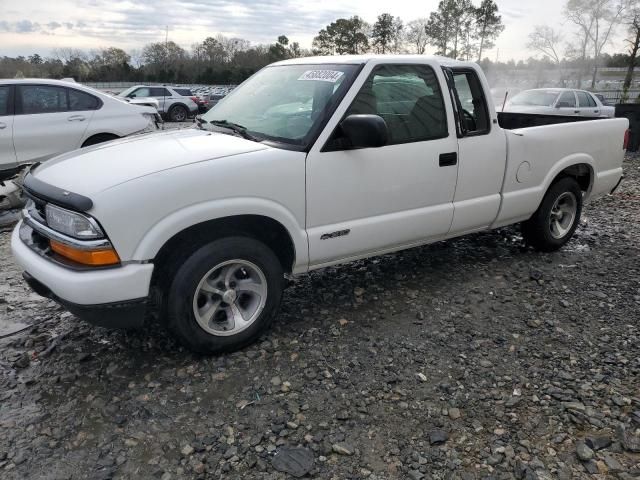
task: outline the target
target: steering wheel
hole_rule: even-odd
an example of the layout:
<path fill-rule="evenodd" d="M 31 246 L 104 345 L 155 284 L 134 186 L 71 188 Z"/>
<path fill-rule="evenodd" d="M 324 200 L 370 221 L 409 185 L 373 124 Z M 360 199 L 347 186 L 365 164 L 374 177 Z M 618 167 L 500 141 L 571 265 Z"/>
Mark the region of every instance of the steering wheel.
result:
<path fill-rule="evenodd" d="M 463 119 L 464 119 L 465 127 L 468 131 L 474 131 L 477 129 L 476 126 L 476 122 L 474 116 L 468 111 L 464 109 L 462 109 Z"/>

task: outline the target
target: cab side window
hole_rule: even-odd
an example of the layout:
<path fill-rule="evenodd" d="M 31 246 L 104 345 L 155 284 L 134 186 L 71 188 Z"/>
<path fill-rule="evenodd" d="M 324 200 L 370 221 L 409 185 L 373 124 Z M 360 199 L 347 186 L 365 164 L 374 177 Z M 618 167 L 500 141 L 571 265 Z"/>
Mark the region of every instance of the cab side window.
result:
<path fill-rule="evenodd" d="M 448 137 L 446 113 L 439 82 L 432 68 L 424 65 L 383 65 L 375 68 L 348 109 L 346 116 L 353 114 L 371 114 L 378 115 L 384 119 L 387 125 L 389 136 L 389 145 L 424 141 Z"/>
<path fill-rule="evenodd" d="M 483 89 L 477 74 L 474 70 L 454 71 L 453 75 L 456 93 L 459 101 L 461 120 L 467 135 L 477 135 L 489 133 L 490 129 L 489 111 Z"/>

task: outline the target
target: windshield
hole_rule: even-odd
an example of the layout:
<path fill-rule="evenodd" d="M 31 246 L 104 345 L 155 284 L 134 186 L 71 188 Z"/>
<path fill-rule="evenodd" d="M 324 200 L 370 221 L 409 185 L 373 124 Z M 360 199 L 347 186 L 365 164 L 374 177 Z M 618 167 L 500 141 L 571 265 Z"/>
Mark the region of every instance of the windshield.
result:
<path fill-rule="evenodd" d="M 556 91 L 530 90 L 532 91 L 523 92 L 513 97 L 511 101 L 510 100 L 511 105 L 526 106 L 552 106 L 560 92 Z"/>
<path fill-rule="evenodd" d="M 246 128 L 247 132 L 259 140 L 268 140 L 295 145 L 304 146 L 315 128 L 325 120 L 325 114 L 345 93 L 358 67 L 357 65 L 287 65 L 268 67 L 263 69 L 243 83 L 202 117 L 205 122 L 201 128 L 217 128 L 214 123 L 225 122 Z"/>

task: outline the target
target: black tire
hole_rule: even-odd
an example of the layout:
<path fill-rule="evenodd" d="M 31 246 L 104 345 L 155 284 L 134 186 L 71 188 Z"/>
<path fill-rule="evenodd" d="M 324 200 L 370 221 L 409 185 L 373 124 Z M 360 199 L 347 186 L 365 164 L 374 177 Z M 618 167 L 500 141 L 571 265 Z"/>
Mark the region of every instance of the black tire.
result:
<path fill-rule="evenodd" d="M 225 237 L 206 244 L 196 249 L 186 260 L 182 261 L 170 283 L 166 298 L 166 320 L 168 328 L 175 333 L 181 342 L 192 351 L 203 354 L 211 354 L 234 351 L 254 342 L 264 333 L 277 313 L 281 301 L 284 284 L 284 274 L 283 269 L 276 255 L 263 243 L 247 237 Z M 235 334 L 225 336 L 209 333 L 199 324 L 194 311 L 194 298 L 201 280 L 215 267 L 231 260 L 241 260 L 250 262 L 261 270 L 266 280 L 266 301 L 259 315 L 247 328 Z"/>
<path fill-rule="evenodd" d="M 168 113 L 169 119 L 174 122 L 182 122 L 188 120 L 188 112 L 187 108 L 181 105 L 175 105 L 170 108 Z"/>
<path fill-rule="evenodd" d="M 545 195 L 539 208 L 529 220 L 522 223 L 521 228 L 525 242 L 537 250 L 547 252 L 556 251 L 566 244 L 572 237 L 579 223 L 582 209 L 582 192 L 579 185 L 575 179 L 570 177 L 563 177 L 552 184 Z M 562 198 L 570 200 L 575 198 L 575 214 L 565 233 L 558 237 L 559 231 L 553 231 L 551 224 L 551 218 L 552 210 L 557 201 Z"/>
<path fill-rule="evenodd" d="M 93 136 L 89 138 L 82 144 L 81 148 L 83 148 L 95 145 L 120 138 L 117 135 L 104 133 L 106 134 L 98 134 Z"/>

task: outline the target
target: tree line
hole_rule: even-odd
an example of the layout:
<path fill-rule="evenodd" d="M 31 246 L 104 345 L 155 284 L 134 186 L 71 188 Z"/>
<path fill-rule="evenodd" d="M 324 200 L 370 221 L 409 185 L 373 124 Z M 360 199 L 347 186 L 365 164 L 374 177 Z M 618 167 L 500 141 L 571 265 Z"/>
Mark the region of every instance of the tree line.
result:
<path fill-rule="evenodd" d="M 338 19 L 320 31 L 313 41 L 313 50 L 322 55 L 376 53 L 410 53 L 425 54 L 428 45 L 434 47 L 436 54 L 458 59 L 471 60 L 480 60 L 485 52 L 494 47 L 494 42 L 505 28 L 495 0 L 482 0 L 477 7 L 469 0 L 441 0 L 436 11 L 432 12 L 428 17 L 419 18 L 406 24 L 399 18 L 387 13 L 380 14 L 372 26 L 356 15 L 348 19 Z"/>
<path fill-rule="evenodd" d="M 372 25 L 357 16 L 337 19 L 320 30 L 313 40 L 311 49 L 304 49 L 283 34 L 272 43 L 255 45 L 246 40 L 218 35 L 208 37 L 186 49 L 172 41 L 151 43 L 138 50 L 125 51 L 119 48 L 111 47 L 90 51 L 68 48 L 55 49 L 49 57 L 38 55 L 0 58 L 0 77 L 23 77 L 73 78 L 81 82 L 98 82 L 121 81 L 227 84 L 239 83 L 267 64 L 285 59 L 311 55 L 333 55 L 373 53 L 432 53 L 457 59 L 481 61 L 488 66 L 487 51 L 492 48 L 505 27 L 495 0 L 441 0 L 436 10 L 426 16 L 406 23 L 400 18 L 387 13 L 380 14 Z M 529 36 L 528 49 L 542 56 L 543 61 L 562 72 L 579 65 L 585 74 L 592 68 L 592 87 L 600 65 L 629 67 L 627 89 L 630 84 L 640 44 L 640 0 L 566 0 L 563 26 L 537 25 Z M 603 50 L 622 23 L 628 31 L 629 51 L 614 58 L 605 55 Z M 534 64 L 534 58 L 524 63 Z"/>
<path fill-rule="evenodd" d="M 187 49 L 171 41 L 151 43 L 140 50 L 125 51 L 115 46 L 91 51 L 68 48 L 55 49 L 50 56 L 44 57 L 37 53 L 27 57 L 0 57 L 0 77 L 22 76 L 27 77 L 70 78 L 83 82 L 135 81 L 220 84 L 239 83 L 264 66 L 275 61 L 309 55 L 354 54 L 370 52 L 383 53 L 426 53 L 427 45 L 432 45 L 438 54 L 455 58 L 480 59 L 484 51 L 492 48 L 495 40 L 504 28 L 495 0 L 484 0 L 476 7 L 471 0 L 441 0 L 437 10 L 426 17 L 405 24 L 400 18 L 387 13 L 380 14 L 372 26 L 357 16 L 338 19 L 320 30 L 315 38 L 311 49 L 303 49 L 297 42 L 290 42 L 286 35 L 281 35 L 273 44 L 255 45 L 246 40 L 219 35 L 211 36 Z"/>

